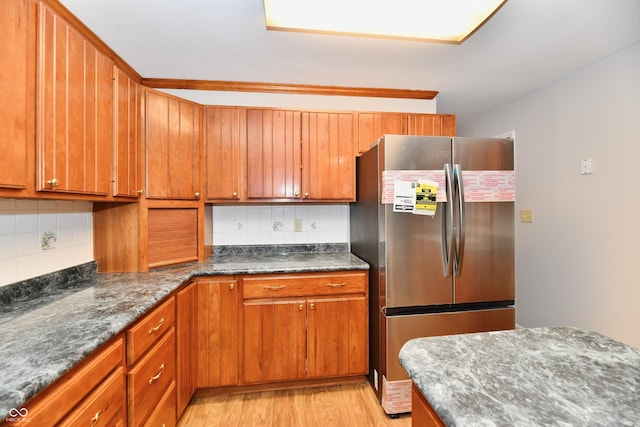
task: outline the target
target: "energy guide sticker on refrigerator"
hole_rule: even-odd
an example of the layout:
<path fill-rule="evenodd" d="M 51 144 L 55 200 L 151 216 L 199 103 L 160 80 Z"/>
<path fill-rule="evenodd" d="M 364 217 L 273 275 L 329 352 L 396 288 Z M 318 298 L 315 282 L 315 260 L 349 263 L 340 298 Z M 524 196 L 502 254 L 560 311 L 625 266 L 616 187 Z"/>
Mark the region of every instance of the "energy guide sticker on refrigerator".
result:
<path fill-rule="evenodd" d="M 515 328 L 514 216 L 515 184 L 513 140 L 509 139 L 385 135 L 357 160 L 357 201 L 350 206 L 352 252 L 370 264 L 370 379 L 385 411 L 391 415 L 411 411 L 409 377 L 397 360 L 400 348 L 411 338 Z"/>

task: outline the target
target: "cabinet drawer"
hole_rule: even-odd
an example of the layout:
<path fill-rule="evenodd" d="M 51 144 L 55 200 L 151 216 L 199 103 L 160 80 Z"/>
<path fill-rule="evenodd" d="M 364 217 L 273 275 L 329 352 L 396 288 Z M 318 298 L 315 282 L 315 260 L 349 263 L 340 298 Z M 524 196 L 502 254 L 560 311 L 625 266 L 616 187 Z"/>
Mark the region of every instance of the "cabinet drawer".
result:
<path fill-rule="evenodd" d="M 122 365 L 124 356 L 124 348 L 123 339 L 119 338 L 102 350 L 93 355 L 88 356 L 87 362 L 80 367 L 71 371 L 52 389 L 46 393 L 44 399 L 33 405 L 29 405 L 29 418 L 33 425 L 44 425 L 55 424 L 60 420 L 72 409 L 75 404 L 85 398 L 89 392 L 98 386 L 113 370 Z"/>
<path fill-rule="evenodd" d="M 65 419 L 60 425 L 64 427 L 91 426 L 106 426 L 124 425 L 126 418 L 125 382 L 123 368 L 121 367 L 115 371 L 90 395 L 86 398 L 84 402 Z"/>
<path fill-rule="evenodd" d="M 171 328 L 160 340 L 157 345 L 150 350 L 129 372 L 127 376 L 128 380 L 129 412 L 129 425 L 135 427 L 140 426 L 154 409 L 168 388 L 175 380 L 175 328 Z"/>
<path fill-rule="evenodd" d="M 172 297 L 164 303 L 145 316 L 144 319 L 127 331 L 127 359 L 128 365 L 132 365 L 168 330 L 174 326 L 175 320 L 175 299 Z"/>
<path fill-rule="evenodd" d="M 303 274 L 267 275 L 246 276 L 242 278 L 243 284 L 243 299 L 251 299 L 302 297 L 313 297 L 329 295 L 360 294 L 365 293 L 367 287 L 366 272 L 354 271 L 350 272 Z"/>
<path fill-rule="evenodd" d="M 175 427 L 177 421 L 176 410 L 177 399 L 176 398 L 176 387 L 174 381 L 167 390 L 153 412 L 145 423 L 145 427 L 155 427 L 159 426 L 168 427 Z"/>

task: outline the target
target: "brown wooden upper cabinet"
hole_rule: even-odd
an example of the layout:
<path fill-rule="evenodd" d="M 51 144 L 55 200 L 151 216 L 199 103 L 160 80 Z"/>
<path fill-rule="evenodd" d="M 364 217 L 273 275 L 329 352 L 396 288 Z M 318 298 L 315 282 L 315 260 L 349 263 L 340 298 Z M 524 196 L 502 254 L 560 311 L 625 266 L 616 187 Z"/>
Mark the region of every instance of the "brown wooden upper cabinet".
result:
<path fill-rule="evenodd" d="M 205 163 L 204 171 L 206 191 L 206 201 L 238 201 L 245 198 L 243 186 L 244 182 L 246 145 L 245 126 L 245 109 L 241 107 L 208 107 L 204 107 L 204 139 Z"/>
<path fill-rule="evenodd" d="M 354 114 L 350 112 L 303 112 L 302 117 L 302 171 L 303 175 L 302 184 L 302 198 L 312 200 L 355 201 L 355 195 L 355 125 Z"/>
<path fill-rule="evenodd" d="M 146 198 L 196 200 L 200 198 L 200 158 L 202 109 L 200 105 L 154 90 L 147 89 L 145 110 L 146 124 L 145 130 L 146 140 Z"/>
<path fill-rule="evenodd" d="M 411 135 L 434 136 L 455 136 L 455 115 L 429 114 L 408 114 L 408 134 Z"/>
<path fill-rule="evenodd" d="M 297 111 L 276 110 L 268 109 L 248 109 L 246 115 L 247 139 L 246 153 L 247 161 L 247 199 L 284 199 L 297 200 L 301 198 L 301 169 L 302 165 L 301 138 L 301 113 Z"/>
<path fill-rule="evenodd" d="M 113 181 L 113 195 L 124 197 L 138 197 L 143 193 L 141 179 L 139 175 L 140 169 L 139 165 L 140 157 L 138 131 L 138 123 L 140 111 L 138 101 L 138 85 L 121 70 L 114 66 L 115 84 L 115 127 Z"/>
<path fill-rule="evenodd" d="M 358 113 L 358 147 L 359 153 L 365 153 L 383 134 L 407 134 L 408 118 L 408 114 L 404 113 Z"/>
<path fill-rule="evenodd" d="M 384 134 L 416 135 L 429 136 L 455 136 L 455 115 L 429 114 L 398 113 L 374 112 L 360 112 L 358 115 L 358 154 L 364 153 Z"/>
<path fill-rule="evenodd" d="M 34 2 L 21 0 L 2 0 L 0 4 L 0 150 L 0 188 L 23 190 L 28 186 L 28 149 L 33 140 L 32 125 L 34 105 L 33 95 L 35 87 L 32 62 L 35 63 L 34 53 L 35 39 L 35 22 L 30 18 L 35 15 L 36 6 Z"/>
<path fill-rule="evenodd" d="M 39 3 L 38 18 L 38 63 L 36 130 L 37 148 L 37 190 L 102 195 L 108 195 L 111 190 L 111 170 L 114 124 L 114 99 L 113 62 L 101 53 L 67 22 L 43 3 Z"/>
<path fill-rule="evenodd" d="M 248 109 L 246 116 L 247 142 L 246 150 L 247 156 L 247 199 L 280 200 L 350 201 L 354 199 L 355 160 L 354 145 L 355 138 L 353 112 L 307 112 L 271 109 Z"/>

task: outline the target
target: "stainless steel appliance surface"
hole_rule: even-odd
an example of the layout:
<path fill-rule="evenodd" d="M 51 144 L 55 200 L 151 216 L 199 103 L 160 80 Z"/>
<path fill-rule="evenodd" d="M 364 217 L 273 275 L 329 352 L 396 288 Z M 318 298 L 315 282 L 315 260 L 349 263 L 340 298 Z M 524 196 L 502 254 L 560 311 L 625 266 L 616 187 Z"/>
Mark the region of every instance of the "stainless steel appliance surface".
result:
<path fill-rule="evenodd" d="M 410 379 L 397 360 L 400 347 L 411 338 L 515 328 L 514 210 L 515 185 L 514 168 L 514 148 L 512 139 L 385 135 L 357 160 L 357 202 L 350 206 L 351 251 L 370 264 L 370 380 L 386 412 L 391 415 L 410 411 Z M 414 201 L 414 208 L 393 209 L 401 195 L 397 191 L 398 183 L 410 188 L 421 182 L 436 184 L 437 195 L 434 215 L 418 214 Z"/>

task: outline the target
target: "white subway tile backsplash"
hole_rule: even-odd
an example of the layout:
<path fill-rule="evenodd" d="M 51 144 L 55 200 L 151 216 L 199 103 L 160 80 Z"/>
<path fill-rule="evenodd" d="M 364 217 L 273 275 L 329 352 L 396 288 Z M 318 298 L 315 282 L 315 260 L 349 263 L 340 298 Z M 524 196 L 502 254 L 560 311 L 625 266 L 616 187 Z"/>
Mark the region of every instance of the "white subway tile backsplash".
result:
<path fill-rule="evenodd" d="M 15 234 L 16 228 L 16 218 L 15 211 L 0 211 L 0 235 L 9 234 Z"/>
<path fill-rule="evenodd" d="M 6 284 L 13 283 L 18 281 L 17 277 L 17 259 L 14 255 L 13 257 L 6 259 L 0 259 L 0 284 Z"/>
<path fill-rule="evenodd" d="M 349 243 L 349 205 L 307 205 L 299 206 L 283 205 L 240 206 L 212 206 L 213 226 L 213 245 L 292 244 L 339 243 Z M 294 231 L 294 220 L 301 220 L 303 230 L 299 232 Z"/>
<path fill-rule="evenodd" d="M 17 247 L 16 238 L 15 234 L 4 234 L 0 236 L 0 260 L 5 260 L 17 257 Z"/>
<path fill-rule="evenodd" d="M 92 203 L 84 202 L 45 200 L 0 199 L 0 286 L 12 283 L 88 262 L 93 260 Z"/>

